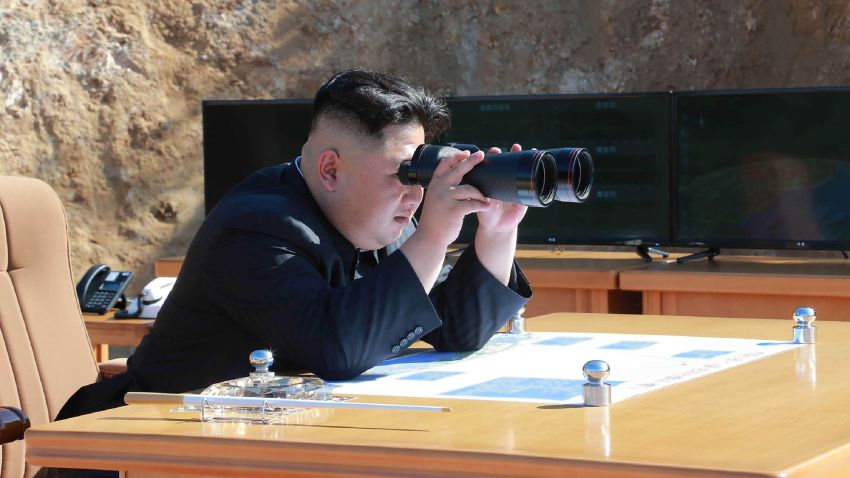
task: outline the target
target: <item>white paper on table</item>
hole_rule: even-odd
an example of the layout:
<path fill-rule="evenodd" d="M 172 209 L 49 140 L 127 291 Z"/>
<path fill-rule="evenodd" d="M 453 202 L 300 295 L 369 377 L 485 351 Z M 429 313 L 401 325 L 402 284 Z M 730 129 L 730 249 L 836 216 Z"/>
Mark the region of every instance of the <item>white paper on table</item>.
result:
<path fill-rule="evenodd" d="M 586 333 L 532 333 L 522 335 L 496 334 L 483 349 L 473 353 L 423 351 L 387 360 L 350 381 L 332 382 L 338 395 L 375 395 L 442 398 L 459 398 L 544 403 L 582 403 L 582 386 L 586 381 L 581 370 L 584 363 L 590 360 L 604 360 L 611 366 L 611 372 L 606 382 L 612 384 L 612 401 L 617 402 L 631 397 L 786 351 L 800 345 L 789 342 L 747 339 L 649 335 Z"/>

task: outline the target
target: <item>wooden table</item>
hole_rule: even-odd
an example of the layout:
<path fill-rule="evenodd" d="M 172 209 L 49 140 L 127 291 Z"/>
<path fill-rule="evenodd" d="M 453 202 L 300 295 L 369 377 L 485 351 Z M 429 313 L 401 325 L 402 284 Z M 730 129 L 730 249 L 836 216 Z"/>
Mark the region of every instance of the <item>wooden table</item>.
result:
<path fill-rule="evenodd" d="M 688 315 L 728 317 L 755 317 L 785 319 L 790 318 L 795 308 L 801 306 L 811 306 L 816 308 L 819 320 L 850 320 L 850 260 L 776 258 L 732 256 L 720 256 L 711 261 L 702 260 L 680 264 L 674 262 L 656 261 L 640 269 L 623 270 L 619 276 L 620 289 L 642 292 L 643 314 Z"/>
<path fill-rule="evenodd" d="M 850 468 L 850 323 L 830 322 L 818 325 L 819 343 L 776 355 L 601 408 L 480 401 L 369 397 L 369 401 L 446 405 L 454 407 L 452 413 L 427 413 L 363 410 L 306 411 L 288 417 L 283 423 L 270 425 L 205 423 L 162 406 L 136 405 L 35 427 L 26 433 L 28 460 L 32 465 L 127 469 L 130 477 L 170 473 L 255 476 L 305 476 L 506 477 L 511 476 L 633 478 L 666 477 L 846 477 Z M 587 314 L 558 314 L 528 320 L 528 329 L 756 338 L 783 340 L 791 338 L 791 320 L 739 319 Z"/>
<path fill-rule="evenodd" d="M 540 250 L 517 250 L 516 255 L 517 261 L 532 285 L 534 294 L 526 308 L 525 315 L 531 317 L 560 311 L 606 313 L 641 313 L 641 292 L 619 290 L 618 275 L 621 271 L 642 267 L 646 264 L 633 252 L 566 251 Z M 156 277 L 178 275 L 182 264 L 183 257 L 170 257 L 157 260 L 155 264 Z"/>
<path fill-rule="evenodd" d="M 123 319 L 117 320 L 112 317 L 114 313 L 110 313 L 102 315 L 83 313 L 84 320 L 97 362 L 103 362 L 109 359 L 108 347 L 110 345 L 135 347 L 140 343 L 143 337 L 147 335 L 154 322 L 154 319 Z"/>

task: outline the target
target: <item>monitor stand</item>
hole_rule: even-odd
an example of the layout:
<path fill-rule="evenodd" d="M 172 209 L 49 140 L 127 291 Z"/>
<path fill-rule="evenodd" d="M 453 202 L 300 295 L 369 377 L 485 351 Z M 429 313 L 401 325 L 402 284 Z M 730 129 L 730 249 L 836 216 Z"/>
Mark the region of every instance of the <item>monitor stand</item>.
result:
<path fill-rule="evenodd" d="M 676 260 L 677 263 L 682 263 L 703 258 L 705 258 L 710 261 L 716 256 L 720 254 L 720 248 L 710 248 L 706 250 L 696 253 L 678 258 Z"/>
<path fill-rule="evenodd" d="M 648 253 L 653 253 L 661 255 L 662 258 L 666 258 L 670 255 L 668 252 L 655 248 L 641 245 L 636 247 L 636 253 L 646 262 L 652 262 L 652 258 Z"/>

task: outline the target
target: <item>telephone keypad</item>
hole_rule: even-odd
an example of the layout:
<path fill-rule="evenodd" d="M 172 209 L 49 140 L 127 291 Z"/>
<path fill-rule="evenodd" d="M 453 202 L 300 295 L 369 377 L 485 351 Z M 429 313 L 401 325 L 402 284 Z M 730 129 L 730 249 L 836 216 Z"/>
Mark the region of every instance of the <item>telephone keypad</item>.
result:
<path fill-rule="evenodd" d="M 88 270 L 77 286 L 77 292 L 83 312 L 107 313 L 122 295 L 133 276 L 132 272 L 111 271 L 109 267 L 99 263 Z"/>
<path fill-rule="evenodd" d="M 114 292 L 110 291 L 96 291 L 92 296 L 88 303 L 90 305 L 97 308 L 104 308 L 109 306 L 111 301 L 115 296 Z"/>

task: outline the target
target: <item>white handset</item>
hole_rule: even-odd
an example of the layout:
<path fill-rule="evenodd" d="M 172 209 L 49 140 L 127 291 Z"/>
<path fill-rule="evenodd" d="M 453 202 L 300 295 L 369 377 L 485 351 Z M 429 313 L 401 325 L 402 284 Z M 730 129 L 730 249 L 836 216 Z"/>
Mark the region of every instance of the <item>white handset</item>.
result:
<path fill-rule="evenodd" d="M 142 309 L 140 317 L 145 318 L 156 318 L 161 307 L 176 281 L 176 277 L 158 277 L 147 284 L 142 291 L 141 304 Z"/>

